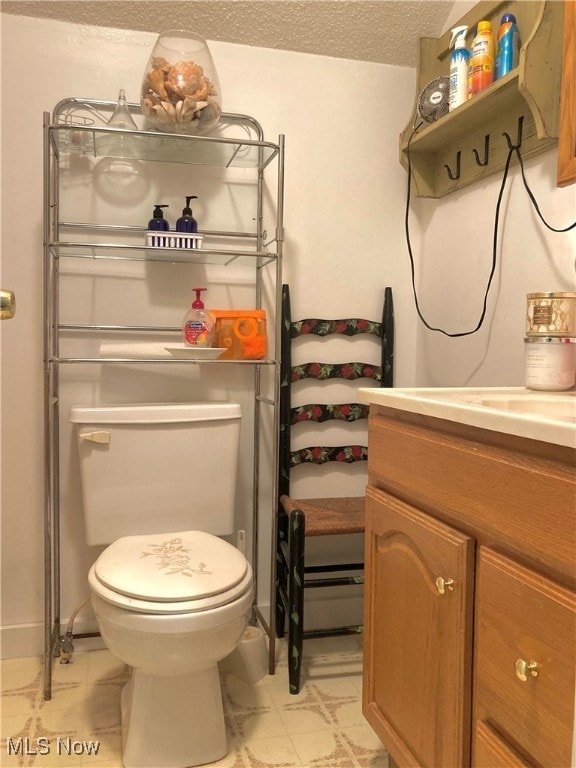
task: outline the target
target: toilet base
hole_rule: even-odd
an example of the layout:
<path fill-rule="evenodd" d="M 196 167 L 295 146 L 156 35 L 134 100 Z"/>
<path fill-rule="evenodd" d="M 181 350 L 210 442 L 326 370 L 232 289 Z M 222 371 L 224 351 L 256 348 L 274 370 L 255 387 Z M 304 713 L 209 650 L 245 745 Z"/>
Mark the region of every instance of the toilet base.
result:
<path fill-rule="evenodd" d="M 123 689 L 121 703 L 122 739 L 122 753 L 124 768 L 190 768 L 219 760 L 227 754 L 227 745 L 220 682 L 217 664 L 207 669 L 180 676 L 167 676 L 153 675 L 140 670 L 133 670 L 131 679 Z"/>

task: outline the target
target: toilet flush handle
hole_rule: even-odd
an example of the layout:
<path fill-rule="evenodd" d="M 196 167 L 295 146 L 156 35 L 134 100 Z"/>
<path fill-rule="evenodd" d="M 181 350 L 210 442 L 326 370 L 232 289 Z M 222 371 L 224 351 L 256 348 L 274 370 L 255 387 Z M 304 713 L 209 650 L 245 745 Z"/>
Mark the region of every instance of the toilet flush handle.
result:
<path fill-rule="evenodd" d="M 106 431 L 95 431 L 93 432 L 81 433 L 79 436 L 81 440 L 86 440 L 92 442 L 103 444 L 110 444 L 110 432 Z"/>

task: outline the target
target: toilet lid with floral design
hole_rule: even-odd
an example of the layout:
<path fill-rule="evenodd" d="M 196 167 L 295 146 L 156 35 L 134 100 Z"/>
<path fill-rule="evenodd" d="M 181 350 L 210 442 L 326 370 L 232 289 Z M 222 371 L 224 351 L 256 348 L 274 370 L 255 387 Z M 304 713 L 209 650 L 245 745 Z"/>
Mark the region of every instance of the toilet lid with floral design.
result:
<path fill-rule="evenodd" d="M 248 564 L 244 555 L 232 545 L 214 535 L 198 531 L 186 531 L 174 533 L 137 535 L 121 538 L 112 543 L 98 558 L 94 566 L 94 574 L 99 583 L 116 593 L 139 600 L 162 603 L 170 603 L 200 600 L 233 590 L 246 576 Z"/>

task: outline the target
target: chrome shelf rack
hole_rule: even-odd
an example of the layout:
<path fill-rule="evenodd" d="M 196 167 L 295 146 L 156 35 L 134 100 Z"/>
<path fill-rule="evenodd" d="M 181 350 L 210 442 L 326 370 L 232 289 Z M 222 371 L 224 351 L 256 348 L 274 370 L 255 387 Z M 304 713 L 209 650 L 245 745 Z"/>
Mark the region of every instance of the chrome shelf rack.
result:
<path fill-rule="evenodd" d="M 107 127 L 101 116 L 111 116 L 116 102 L 72 97 L 58 103 L 52 113 L 44 112 L 44 328 L 45 538 L 45 648 L 44 699 L 52 697 L 52 662 L 63 650 L 61 615 L 60 437 L 59 430 L 60 373 L 61 365 L 101 364 L 223 366 L 247 366 L 253 369 L 254 415 L 254 442 L 251 557 L 256 583 L 258 579 L 260 515 L 269 515 L 275 529 L 277 481 L 273 479 L 270 507 L 262 511 L 258 494 L 261 428 L 261 407 L 274 409 L 269 422 L 275 434 L 268 437 L 273 451 L 272 477 L 277 478 L 280 327 L 282 271 L 284 184 L 284 135 L 280 135 L 276 144 L 265 141 L 261 125 L 249 115 L 223 113 L 217 136 L 193 136 L 144 130 L 133 131 Z M 61 322 L 60 313 L 60 264 L 63 259 L 145 261 L 227 266 L 232 265 L 255 270 L 255 307 L 262 307 L 262 268 L 271 265 L 274 283 L 274 325 L 268 324 L 268 335 L 273 354 L 265 359 L 252 361 L 116 357 L 61 354 L 60 339 L 65 332 L 98 339 L 117 332 L 137 333 L 177 333 L 180 328 L 158 325 L 99 325 Z M 63 221 L 60 217 L 60 167 L 75 155 L 87 155 L 92 158 L 127 158 L 145 163 L 171 163 L 254 169 L 256 189 L 255 232 L 221 231 L 202 231 L 206 247 L 199 249 L 151 248 L 125 241 L 145 233 L 145 229 L 98 222 Z M 263 226 L 264 171 L 274 163 L 276 169 L 275 230 L 269 241 Z M 267 618 L 255 602 L 251 620 L 260 622 L 270 639 L 270 670 L 274 671 L 274 643 L 273 610 Z M 261 374 L 265 367 L 273 370 L 273 395 L 263 393 Z M 274 578 L 274 529 L 271 543 L 271 607 Z M 139 104 L 127 105 L 135 117 L 141 114 Z"/>

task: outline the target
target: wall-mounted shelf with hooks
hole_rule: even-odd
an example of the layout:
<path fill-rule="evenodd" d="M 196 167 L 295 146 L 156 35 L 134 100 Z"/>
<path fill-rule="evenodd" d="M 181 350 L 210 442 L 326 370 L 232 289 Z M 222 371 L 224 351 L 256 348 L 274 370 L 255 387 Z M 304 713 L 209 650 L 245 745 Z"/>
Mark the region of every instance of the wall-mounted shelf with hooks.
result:
<path fill-rule="evenodd" d="M 495 40 L 502 15 L 509 12 L 516 16 L 520 33 L 521 48 L 518 67 L 458 108 L 429 125 L 421 126 L 414 134 L 414 127 L 419 121 L 415 107 L 412 119 L 400 137 L 400 160 L 407 169 L 409 151 L 414 189 L 419 196 L 438 198 L 503 170 L 510 144 L 521 147 L 523 157 L 531 157 L 555 146 L 558 136 L 564 3 L 545 0 L 509 0 L 503 2 L 481 1 L 457 23 L 473 29 L 481 19 L 491 19 Z M 434 78 L 449 75 L 450 32 L 438 39 L 422 38 L 417 79 L 417 94 Z"/>

